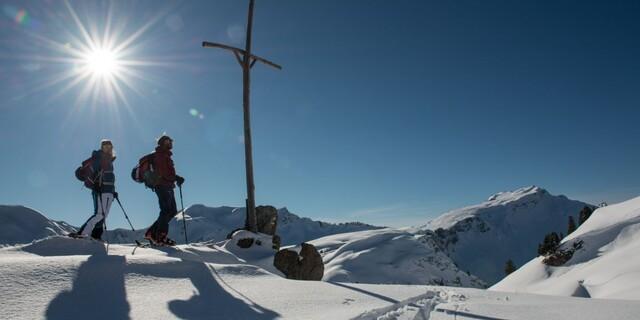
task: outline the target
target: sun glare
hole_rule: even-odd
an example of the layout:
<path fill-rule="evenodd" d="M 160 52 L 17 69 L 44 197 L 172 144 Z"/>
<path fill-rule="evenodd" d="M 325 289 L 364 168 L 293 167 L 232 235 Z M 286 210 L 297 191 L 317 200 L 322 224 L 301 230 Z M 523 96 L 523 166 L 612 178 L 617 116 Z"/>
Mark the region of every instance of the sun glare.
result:
<path fill-rule="evenodd" d="M 117 111 L 123 105 L 129 112 L 133 113 L 126 95 L 133 93 L 143 97 L 146 91 L 139 90 L 138 86 L 143 82 L 148 84 L 154 82 L 152 75 L 145 72 L 153 68 L 172 66 L 172 58 L 160 57 L 144 57 L 142 47 L 146 45 L 144 34 L 167 15 L 168 10 L 163 10 L 145 20 L 136 28 L 131 29 L 123 27 L 131 24 L 128 15 L 118 15 L 115 2 L 109 2 L 107 10 L 96 15 L 79 16 L 71 3 L 64 1 L 71 23 L 66 23 L 59 31 L 59 40 L 31 32 L 26 33 L 51 53 L 45 55 L 32 57 L 36 62 L 59 63 L 69 66 L 38 83 L 34 91 L 61 85 L 52 95 L 50 101 L 57 98 L 77 87 L 75 95 L 75 107 L 106 105 Z M 117 21 L 113 17 L 120 17 Z"/>
<path fill-rule="evenodd" d="M 108 76 L 112 75 L 117 72 L 118 66 L 118 60 L 115 54 L 111 51 L 107 49 L 98 49 L 87 53 L 84 61 L 87 67 L 91 73 L 95 76 Z"/>

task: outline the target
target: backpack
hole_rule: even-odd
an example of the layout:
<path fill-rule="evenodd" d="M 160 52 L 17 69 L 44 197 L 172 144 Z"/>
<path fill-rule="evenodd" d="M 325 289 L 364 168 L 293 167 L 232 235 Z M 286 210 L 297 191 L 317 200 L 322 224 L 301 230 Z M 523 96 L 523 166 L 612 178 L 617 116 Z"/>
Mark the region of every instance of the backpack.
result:
<path fill-rule="evenodd" d="M 90 189 L 93 189 L 96 182 L 95 175 L 92 164 L 93 164 L 94 157 L 92 156 L 82 162 L 80 167 L 75 170 L 75 177 L 79 180 L 84 183 L 84 186 Z"/>
<path fill-rule="evenodd" d="M 140 183 L 144 183 L 146 187 L 151 189 L 155 188 L 158 184 L 160 180 L 160 176 L 155 172 L 153 163 L 155 158 L 155 152 L 146 155 L 139 159 L 138 164 L 132 169 L 131 176 L 134 181 Z"/>

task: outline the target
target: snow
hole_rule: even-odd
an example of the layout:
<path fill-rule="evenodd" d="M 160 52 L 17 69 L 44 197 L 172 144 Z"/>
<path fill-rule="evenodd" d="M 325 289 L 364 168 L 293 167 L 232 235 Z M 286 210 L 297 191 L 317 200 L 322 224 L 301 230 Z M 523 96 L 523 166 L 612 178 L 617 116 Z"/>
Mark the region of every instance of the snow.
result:
<path fill-rule="evenodd" d="M 554 196 L 541 187 L 531 186 L 508 192 L 501 192 L 491 196 L 488 200 L 476 205 L 450 211 L 429 222 L 418 230 L 425 232 L 432 230 L 443 249 L 462 270 L 468 271 L 491 285 L 504 278 L 504 265 L 509 258 L 517 265 L 522 265 L 536 256 L 538 245 L 546 234 L 552 231 L 563 233 L 567 231 L 568 218 L 571 214 L 577 220 L 577 216 L 582 208 L 589 205 L 582 202 L 571 200 L 564 196 Z"/>
<path fill-rule="evenodd" d="M 22 206 L 18 206 L 0 205 L 0 246 L 31 242 L 31 241 L 55 235 L 63 235 L 75 229 L 65 223 L 50 220 L 40 213 L 33 209 Z"/>
<path fill-rule="evenodd" d="M 218 241 L 225 240 L 228 234 L 244 225 L 246 213 L 245 208 L 224 206 L 218 207 L 210 207 L 198 204 L 188 207 L 185 212 L 189 242 Z M 278 209 L 277 234 L 281 236 L 282 245 L 293 245 L 324 236 L 339 233 L 373 229 L 380 228 L 362 223 L 342 223 L 338 224 L 316 221 L 306 218 L 302 218 L 290 212 L 285 208 Z M 131 243 L 143 237 L 146 226 L 135 233 L 130 230 L 122 229 L 111 230 L 107 232 L 106 238 L 113 243 Z M 180 213 L 170 222 L 169 237 L 180 242 L 184 240 L 182 214 Z"/>
<path fill-rule="evenodd" d="M 187 212 L 190 234 L 197 243 L 169 248 L 137 248 L 130 244 L 106 244 L 90 240 L 79 240 L 60 236 L 74 228 L 64 223 L 52 221 L 32 209 L 16 206 L 0 206 L 0 242 L 7 246 L 0 248 L 0 317 L 4 319 L 68 319 L 82 317 L 101 319 L 498 319 L 636 319 L 640 311 L 640 222 L 640 198 L 596 210 L 589 220 L 562 241 L 566 249 L 581 240 L 583 245 L 563 267 L 544 266 L 537 257 L 488 290 L 467 287 L 481 287 L 484 282 L 463 270 L 470 270 L 464 263 L 477 262 L 479 271 L 492 265 L 502 271 L 501 254 L 515 255 L 522 250 L 531 257 L 545 232 L 565 230 L 567 215 L 576 213 L 586 204 L 550 194 L 537 186 L 496 194 L 482 204 L 452 211 L 420 228 L 379 228 L 362 224 L 328 224 L 294 216 L 284 208 L 279 210 L 278 229 L 289 246 L 306 240 L 318 248 L 325 263 L 324 281 L 288 281 L 274 266 L 270 236 L 243 231 L 235 232 L 229 241 L 225 236 L 244 222 L 244 212 L 241 208 L 193 206 Z M 250 237 L 260 241 L 247 249 L 238 248 L 237 240 Z M 488 257 L 484 264 L 469 253 L 475 248 Z M 125 240 L 133 234 L 118 230 L 108 236 Z M 179 233 L 182 221 L 174 219 L 172 228 Z M 530 247 L 525 242 L 530 240 L 536 244 Z M 449 286 L 432 286 L 441 283 Z"/>
<path fill-rule="evenodd" d="M 75 319 L 79 318 L 106 319 L 386 319 L 519 319 L 636 319 L 640 311 L 640 304 L 636 302 L 613 300 L 597 300 L 497 292 L 476 289 L 410 285 L 350 284 L 335 282 L 322 282 L 288 280 L 252 264 L 228 251 L 230 243 L 181 245 L 175 248 L 138 248 L 135 255 L 131 255 L 132 245 L 110 245 L 107 253 L 103 244 L 87 240 L 78 240 L 61 237 L 54 237 L 27 244 L 0 249 L 0 292 L 4 293 L 0 305 L 3 319 Z"/>
<path fill-rule="evenodd" d="M 572 246 L 574 242 L 583 241 L 582 249 L 577 250 L 567 263 L 559 267 L 546 266 L 542 261 L 542 257 L 537 257 L 490 289 L 498 291 L 507 291 L 600 298 L 625 299 L 640 300 L 640 234 L 640 196 L 622 203 L 597 209 L 587 221 L 562 241 L 562 246 L 566 248 Z"/>
<path fill-rule="evenodd" d="M 485 285 L 481 280 L 458 269 L 451 259 L 438 249 L 428 238 L 410 233 L 405 229 L 398 229 L 389 228 L 332 235 L 308 242 L 317 247 L 323 258 L 325 265 L 325 273 L 323 281 L 366 283 L 407 284 L 438 284 L 474 287 L 484 287 Z"/>

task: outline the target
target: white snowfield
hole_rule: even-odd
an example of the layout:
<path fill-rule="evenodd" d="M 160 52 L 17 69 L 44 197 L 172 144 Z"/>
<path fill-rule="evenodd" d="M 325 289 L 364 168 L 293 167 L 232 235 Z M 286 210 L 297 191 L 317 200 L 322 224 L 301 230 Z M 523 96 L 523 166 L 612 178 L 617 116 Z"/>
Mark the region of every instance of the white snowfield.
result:
<path fill-rule="evenodd" d="M 389 229 L 371 230 L 333 235 L 310 241 L 321 253 L 325 266 L 324 281 L 350 282 L 357 283 L 416 284 L 430 284 L 485 288 L 486 286 L 481 280 L 458 269 L 454 262 L 434 245 L 430 238 L 422 235 L 416 235 L 404 229 Z"/>
<path fill-rule="evenodd" d="M 129 245 L 111 245 L 107 253 L 103 244 L 91 241 L 54 237 L 28 244 L 0 249 L 0 318 L 5 319 L 327 319 L 636 319 L 640 311 L 640 304 L 636 302 L 505 293 L 484 290 L 416 285 L 389 285 L 349 284 L 334 282 L 293 281 L 253 264 L 253 259 L 264 260 L 267 248 L 258 248 L 241 251 L 225 241 L 216 245 L 197 244 L 172 248 L 152 249 L 138 248 L 135 255 L 131 255 L 133 247 Z"/>
<path fill-rule="evenodd" d="M 438 217 L 419 229 L 435 231 L 445 251 L 461 269 L 477 276 L 489 284 L 494 284 L 504 277 L 504 268 L 506 261 L 510 259 L 519 266 L 524 264 L 536 256 L 538 245 L 548 232 L 566 233 L 569 215 L 577 220 L 580 210 L 589 204 L 569 199 L 563 195 L 556 196 L 539 187 L 531 186 L 508 192 L 501 192 L 492 196 L 486 201 L 476 205 L 450 211 Z"/>
<path fill-rule="evenodd" d="M 508 291 L 586 297 L 640 300 L 640 197 L 620 203 L 597 209 L 587 221 L 562 241 L 562 247 L 571 247 L 574 242 L 583 240 L 583 245 L 564 266 L 552 267 L 544 265 L 541 257 L 535 258 L 490 289 L 497 291 Z M 640 319 L 640 314 L 636 318 Z"/>

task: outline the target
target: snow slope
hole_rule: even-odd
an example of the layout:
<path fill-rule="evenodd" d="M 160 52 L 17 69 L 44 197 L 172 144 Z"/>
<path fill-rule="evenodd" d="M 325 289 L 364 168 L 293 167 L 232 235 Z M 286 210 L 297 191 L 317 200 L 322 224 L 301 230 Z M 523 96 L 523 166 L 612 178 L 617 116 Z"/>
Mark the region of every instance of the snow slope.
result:
<path fill-rule="evenodd" d="M 187 223 L 188 238 L 190 242 L 219 241 L 225 240 L 227 235 L 234 230 L 244 226 L 246 212 L 244 207 L 209 207 L 199 204 L 188 207 L 185 211 L 185 216 Z M 302 218 L 292 213 L 286 207 L 278 209 L 277 234 L 281 236 L 282 245 L 293 245 L 328 235 L 340 233 L 381 228 L 357 222 L 336 224 L 312 220 L 308 218 Z M 119 243 L 131 243 L 143 236 L 143 230 L 134 235 L 130 230 L 118 229 L 108 233 L 109 241 Z M 179 241 L 184 240 L 182 215 L 178 213 L 178 216 L 170 222 L 170 237 Z"/>
<path fill-rule="evenodd" d="M 484 202 L 476 205 L 450 211 L 435 219 L 419 229 L 424 232 L 430 230 L 435 232 L 437 240 L 443 249 L 461 269 L 477 276 L 492 285 L 504 277 L 503 269 L 507 260 L 512 259 L 518 267 L 537 255 L 537 246 L 546 234 L 552 231 L 566 233 L 569 215 L 573 215 L 576 220 L 580 210 L 589 204 L 569 199 L 563 195 L 555 196 L 550 194 L 542 188 L 531 186 L 508 192 L 497 193 Z"/>
<path fill-rule="evenodd" d="M 484 283 L 476 277 L 460 271 L 450 258 L 443 253 L 428 237 L 413 234 L 403 229 L 389 229 L 371 230 L 333 235 L 310 241 L 320 251 L 325 265 L 325 273 L 323 281 L 366 283 L 405 284 L 431 284 L 472 287 L 485 287 Z"/>
<path fill-rule="evenodd" d="M 127 245 L 111 245 L 108 254 L 101 243 L 59 237 L 47 239 L 30 244 L 0 249 L 0 290 L 3 294 L 0 304 L 3 319 L 243 319 L 454 319 L 621 319 L 636 319 L 640 311 L 640 304 L 628 301 L 597 300 L 492 292 L 483 290 L 412 285 L 381 285 L 287 280 L 237 256 L 228 250 L 228 242 L 217 245 L 193 245 L 159 249 L 138 249 L 135 255 L 131 255 L 132 247 Z"/>
<path fill-rule="evenodd" d="M 527 292 L 546 294 L 602 298 L 629 299 L 640 300 L 640 230 L 640 196 L 622 203 L 597 209 L 587 221 L 562 241 L 562 248 L 572 247 L 574 242 L 583 241 L 583 247 L 576 251 L 570 260 L 562 266 L 554 267 L 543 265 L 541 257 L 537 257 L 494 286 L 491 290 Z"/>
<path fill-rule="evenodd" d="M 49 219 L 40 213 L 32 209 L 22 206 L 18 206 L 0 205 L 0 246 L 31 242 L 31 241 L 55 235 L 63 235 L 75 229 L 64 222 L 57 222 Z"/>

